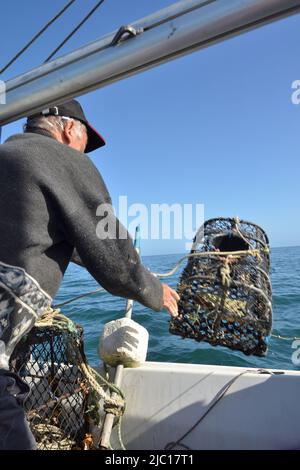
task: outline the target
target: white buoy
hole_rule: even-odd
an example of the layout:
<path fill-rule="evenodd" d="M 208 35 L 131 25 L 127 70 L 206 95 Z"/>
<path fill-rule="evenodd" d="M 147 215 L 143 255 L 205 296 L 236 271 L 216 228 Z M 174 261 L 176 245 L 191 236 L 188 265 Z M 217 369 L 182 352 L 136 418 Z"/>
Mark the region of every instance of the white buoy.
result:
<path fill-rule="evenodd" d="M 145 362 L 147 353 L 149 336 L 148 331 L 142 326 L 130 318 L 122 318 L 110 322 L 105 325 L 99 344 L 99 354 L 103 362 L 113 367 L 121 364 L 125 367 L 138 367 Z"/>

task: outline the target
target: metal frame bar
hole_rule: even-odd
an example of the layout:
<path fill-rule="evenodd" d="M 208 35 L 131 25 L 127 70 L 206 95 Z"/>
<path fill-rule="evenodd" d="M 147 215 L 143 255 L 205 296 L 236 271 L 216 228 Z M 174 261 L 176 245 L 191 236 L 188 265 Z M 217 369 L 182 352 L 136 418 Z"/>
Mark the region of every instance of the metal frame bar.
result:
<path fill-rule="evenodd" d="M 6 105 L 0 105 L 0 125 L 3 125 L 52 105 L 56 104 L 125 78 L 178 57 L 270 22 L 295 13 L 300 12 L 300 0 L 184 0 L 132 24 L 139 34 L 122 41 L 115 45 L 111 45 L 115 32 L 69 54 L 6 82 Z"/>

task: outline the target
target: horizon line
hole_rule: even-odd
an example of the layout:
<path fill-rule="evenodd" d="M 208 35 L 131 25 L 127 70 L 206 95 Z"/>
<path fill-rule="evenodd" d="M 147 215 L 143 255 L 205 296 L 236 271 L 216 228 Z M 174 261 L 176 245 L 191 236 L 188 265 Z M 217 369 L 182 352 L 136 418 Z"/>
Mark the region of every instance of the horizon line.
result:
<path fill-rule="evenodd" d="M 149 254 L 141 255 L 142 257 L 153 256 L 162 256 L 181 255 L 185 255 L 189 253 L 189 252 L 174 252 L 172 253 L 165 253 Z M 300 248 L 300 245 L 288 245 L 284 246 L 276 246 L 270 247 L 270 250 L 276 249 L 291 248 Z"/>

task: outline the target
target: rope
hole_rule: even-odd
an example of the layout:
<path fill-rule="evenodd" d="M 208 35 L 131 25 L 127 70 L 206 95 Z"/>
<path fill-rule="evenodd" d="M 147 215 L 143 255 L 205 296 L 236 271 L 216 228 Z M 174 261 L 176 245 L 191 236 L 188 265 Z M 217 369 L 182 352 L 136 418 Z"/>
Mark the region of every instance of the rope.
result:
<path fill-rule="evenodd" d="M 247 245 L 251 248 L 252 246 L 248 239 L 247 239 L 241 231 L 239 227 L 240 223 L 240 221 L 239 217 L 235 217 L 234 219 L 235 225 L 234 229 L 239 235 Z"/>
<path fill-rule="evenodd" d="M 67 329 L 69 332 L 77 334 L 76 328 L 73 322 L 67 317 L 60 313 L 59 309 L 49 308 L 44 313 L 37 321 L 35 324 L 38 327 L 54 326 L 60 329 Z"/>
<path fill-rule="evenodd" d="M 165 273 L 153 273 L 156 277 L 163 278 L 167 278 L 173 276 L 180 266 L 184 260 L 195 257 L 208 256 L 222 256 L 229 257 L 232 259 L 238 258 L 240 256 L 244 256 L 251 255 L 255 256 L 260 257 L 259 250 L 251 249 L 253 250 L 230 252 L 196 252 L 185 255 L 181 258 L 178 261 L 171 270 Z M 99 289 L 88 292 L 75 297 L 68 300 L 59 304 L 53 306 L 53 309 L 58 309 L 64 306 L 74 302 L 79 299 L 83 298 L 103 292 L 108 292 L 103 288 L 99 288 Z M 230 270 L 228 264 L 226 269 L 225 266 L 221 273 L 222 279 L 226 286 L 230 279 Z M 271 337 L 284 340 L 291 341 L 296 340 L 300 340 L 300 337 L 285 337 L 278 335 L 271 334 Z M 264 275 L 265 273 L 263 270 L 262 272 Z M 198 276 L 194 276 L 195 278 Z"/>
<path fill-rule="evenodd" d="M 110 412 L 120 417 L 125 411 L 125 397 L 121 390 L 116 386 L 104 378 L 87 363 L 78 349 L 74 347 L 74 351 L 77 357 L 79 366 L 82 370 L 91 387 L 95 390 L 99 397 L 104 400 L 104 407 L 109 408 Z M 73 334 L 77 334 L 76 327 L 72 321 L 58 310 L 49 309 L 44 314 L 36 323 L 37 327 L 53 326 L 62 329 L 66 329 Z M 103 383 L 112 391 L 119 395 L 122 400 L 114 399 L 107 393 L 103 389 L 99 382 Z"/>
<path fill-rule="evenodd" d="M 59 17 L 63 15 L 63 14 L 75 1 L 76 0 L 70 0 L 49 22 L 24 46 L 1 70 L 0 69 L 0 74 L 1 74 L 7 70 L 26 50 L 50 27 Z"/>
<path fill-rule="evenodd" d="M 101 292 L 105 292 L 107 291 L 103 288 L 99 288 L 99 289 L 82 294 L 64 302 L 53 306 L 53 309 L 58 309 L 68 304 L 85 297 L 96 294 Z"/>
<path fill-rule="evenodd" d="M 240 221 L 239 217 L 235 217 L 234 219 L 235 223 L 236 224 L 234 228 L 235 230 L 239 235 L 249 246 L 251 248 L 252 246 L 248 239 L 246 238 L 242 232 L 239 227 L 240 223 Z M 267 253 L 269 253 L 269 248 L 265 247 L 262 241 L 258 238 L 252 237 L 252 240 L 255 241 L 263 246 L 263 250 Z"/>
<path fill-rule="evenodd" d="M 181 441 L 189 435 L 204 419 L 209 413 L 219 402 L 225 395 L 233 384 L 243 375 L 247 373 L 252 373 L 267 374 L 274 375 L 274 372 L 263 369 L 254 370 L 248 369 L 250 370 L 245 370 L 240 373 L 228 382 L 225 386 L 222 391 L 217 393 L 208 408 L 204 413 L 191 428 L 182 435 L 177 441 L 171 442 L 166 445 L 164 449 L 169 450 L 173 449 L 175 446 L 179 445 L 187 449 L 189 448 L 184 444 Z"/>
<path fill-rule="evenodd" d="M 83 19 L 71 32 L 57 47 L 47 58 L 45 61 L 45 63 L 49 61 L 69 40 L 84 24 L 95 12 L 102 4 L 105 0 L 100 0 L 90 11 Z"/>
<path fill-rule="evenodd" d="M 271 334 L 271 337 L 288 341 L 300 340 L 300 338 L 298 337 L 285 337 L 278 335 Z"/>
<path fill-rule="evenodd" d="M 230 274 L 231 274 L 229 263 L 229 259 L 225 257 L 224 264 L 220 269 L 220 271 L 221 281 L 223 286 L 229 288 L 231 283 L 231 278 Z"/>
<path fill-rule="evenodd" d="M 120 416 L 119 421 L 117 426 L 118 438 L 120 444 L 121 450 L 127 450 L 123 442 L 122 437 L 121 427 L 122 425 L 122 416 Z"/>
<path fill-rule="evenodd" d="M 248 256 L 246 255 L 260 256 L 258 250 L 248 250 L 247 252 L 243 251 L 229 252 L 203 252 L 191 253 L 186 255 L 179 259 L 179 260 L 175 265 L 173 269 L 166 273 L 151 273 L 157 277 L 164 278 L 171 277 L 178 269 L 183 261 L 188 258 L 193 257 L 198 257 L 210 255 L 213 256 L 230 256 L 232 260 L 241 256 Z M 101 292 L 108 292 L 103 288 L 99 288 L 99 289 L 88 292 L 75 297 L 56 305 L 53 305 L 52 309 L 59 309 L 64 306 L 74 302 L 80 299 L 88 296 L 97 294 Z"/>
<path fill-rule="evenodd" d="M 175 273 L 183 261 L 188 258 L 199 257 L 211 256 L 213 257 L 217 256 L 218 257 L 222 256 L 229 257 L 229 255 L 231 259 L 236 259 L 242 256 L 246 256 L 251 255 L 259 257 L 260 255 L 259 250 L 253 249 L 251 250 L 243 251 L 227 252 L 196 252 L 185 255 L 181 258 L 179 260 L 175 265 L 173 269 L 165 273 L 152 273 L 157 277 L 161 278 L 165 278 L 170 277 L 175 274 Z"/>

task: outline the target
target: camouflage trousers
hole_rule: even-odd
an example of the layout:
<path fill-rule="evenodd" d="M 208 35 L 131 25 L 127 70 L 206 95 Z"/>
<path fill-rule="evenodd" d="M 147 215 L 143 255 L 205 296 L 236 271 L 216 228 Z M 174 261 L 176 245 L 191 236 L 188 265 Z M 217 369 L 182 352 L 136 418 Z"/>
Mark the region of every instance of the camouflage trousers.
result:
<path fill-rule="evenodd" d="M 0 262 L 0 450 L 32 450 L 36 448 L 35 441 L 27 423 L 23 407 L 23 403 L 30 389 L 28 385 L 16 374 L 9 371 L 9 361 L 15 347 L 23 336 L 28 333 L 36 321 L 51 304 L 51 297 L 41 289 L 38 283 L 21 268 L 13 266 Z"/>

